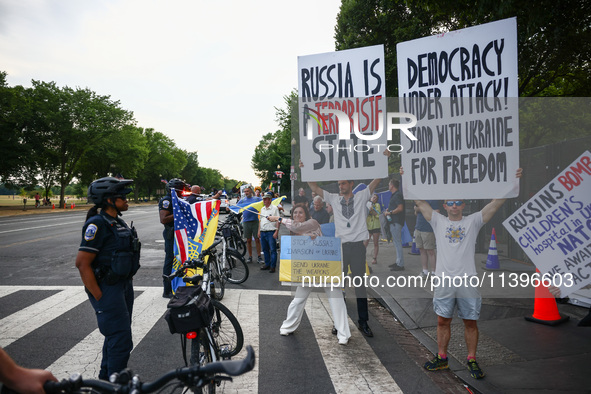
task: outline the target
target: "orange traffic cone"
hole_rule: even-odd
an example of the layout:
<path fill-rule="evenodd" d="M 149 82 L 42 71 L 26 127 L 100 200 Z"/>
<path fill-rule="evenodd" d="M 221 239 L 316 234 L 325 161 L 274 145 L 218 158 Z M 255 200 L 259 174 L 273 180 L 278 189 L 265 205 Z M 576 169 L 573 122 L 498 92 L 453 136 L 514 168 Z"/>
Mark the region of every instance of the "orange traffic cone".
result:
<path fill-rule="evenodd" d="M 496 233 L 494 227 L 492 230 L 491 239 L 489 247 L 489 251 L 486 263 L 485 270 L 496 270 L 500 269 L 500 264 L 499 264 L 497 248 L 496 241 Z"/>
<path fill-rule="evenodd" d="M 55 204 L 52 204 L 52 209 L 55 209 Z"/>
<path fill-rule="evenodd" d="M 72 203 L 70 209 L 74 209 L 74 205 Z"/>
<path fill-rule="evenodd" d="M 535 288 L 535 303 L 533 317 L 526 316 L 525 319 L 529 321 L 552 326 L 557 325 L 568 320 L 570 316 L 561 317 L 558 311 L 557 304 L 554 296 L 549 291 L 547 286 L 545 286 L 541 283 Z M 536 269 L 538 274 L 540 271 Z"/>

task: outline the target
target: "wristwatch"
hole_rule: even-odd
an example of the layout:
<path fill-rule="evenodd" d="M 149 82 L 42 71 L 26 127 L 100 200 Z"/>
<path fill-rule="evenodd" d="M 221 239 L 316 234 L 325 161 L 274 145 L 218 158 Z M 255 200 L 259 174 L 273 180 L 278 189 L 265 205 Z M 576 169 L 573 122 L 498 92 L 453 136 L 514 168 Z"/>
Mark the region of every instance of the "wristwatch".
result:
<path fill-rule="evenodd" d="M 282 222 L 282 218 L 280 216 L 278 219 L 279 224 L 280 223 Z"/>

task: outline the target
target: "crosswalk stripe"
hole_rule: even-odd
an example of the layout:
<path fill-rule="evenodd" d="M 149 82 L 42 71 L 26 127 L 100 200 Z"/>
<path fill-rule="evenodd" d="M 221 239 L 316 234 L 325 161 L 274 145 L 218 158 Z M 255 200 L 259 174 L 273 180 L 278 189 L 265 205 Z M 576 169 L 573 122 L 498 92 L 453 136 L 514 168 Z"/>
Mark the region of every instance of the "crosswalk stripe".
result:
<path fill-rule="evenodd" d="M 1 287 L 0 290 L 0 298 L 1 298 L 8 295 L 23 289 L 22 287 L 12 286 L 7 286 L 5 287 Z"/>
<path fill-rule="evenodd" d="M 252 345 L 256 355 L 260 355 L 259 326 L 259 295 L 282 295 L 291 294 L 290 292 L 280 291 L 262 290 L 258 291 L 234 289 L 227 289 L 222 303 L 227 306 L 237 318 L 243 331 L 244 337 L 244 346 L 241 352 L 233 358 L 240 359 L 246 357 L 246 345 Z M 233 382 L 221 382 L 220 391 L 224 393 L 233 393 L 237 394 L 258 393 L 259 362 L 258 361 L 252 371 L 246 374 L 233 378 Z"/>
<path fill-rule="evenodd" d="M 47 323 L 87 300 L 87 295 L 81 286 L 62 288 L 62 291 L 17 312 L 0 320 L 0 347 L 6 347 L 23 336 L 28 334 Z"/>
<path fill-rule="evenodd" d="M 102 347 L 104 339 L 98 328 L 90 334 L 48 367 L 58 379 L 65 378 L 76 372 L 80 372 L 84 376 L 98 376 L 100 369 L 100 364 L 102 357 Z M 154 287 L 136 287 L 134 290 L 144 291 L 134 301 L 132 321 L 132 331 L 134 347 L 135 348 L 166 311 L 167 299 L 161 298 L 162 289 Z"/>
<path fill-rule="evenodd" d="M 363 392 L 378 393 L 402 393 L 395 381 L 381 363 L 369 345 L 357 330 L 351 330 L 351 337 L 348 346 L 337 345 L 336 337 L 331 334 L 333 322 L 329 314 L 330 307 L 328 299 L 317 293 L 312 293 L 308 299 L 305 309 L 327 369 L 337 393 Z M 348 318 L 350 327 L 355 327 L 352 319 Z"/>
<path fill-rule="evenodd" d="M 322 293 L 313 293 L 308 299 L 305 309 L 329 376 L 337 393 L 360 392 L 385 393 L 403 393 L 361 334 L 356 330 L 351 330 L 352 336 L 348 346 L 338 346 L 336 337 L 331 334 L 332 322 L 328 300 Z M 0 286 L 0 298 L 20 290 L 58 290 L 59 292 L 22 310 L 0 320 L 0 346 L 4 347 L 51 321 L 88 299 L 82 286 L 37 286 L 25 289 L 17 286 Z M 293 297 L 293 292 L 287 291 L 226 289 L 225 297 L 222 302 L 234 313 L 241 325 L 244 335 L 244 345 L 252 345 L 256 354 L 260 355 L 259 322 L 259 295 L 286 296 Z M 48 367 L 58 379 L 65 378 L 77 371 L 87 377 L 97 377 L 99 372 L 104 338 L 97 328 Z M 161 297 L 161 287 L 138 287 L 133 289 L 143 292 L 134 300 L 134 312 L 132 320 L 132 327 L 134 350 L 164 314 L 168 300 Z M 218 392 L 239 394 L 248 393 L 257 393 L 259 389 L 259 363 L 257 362 L 252 372 L 234 378 L 233 382 L 223 382 L 218 388 Z M 244 348 L 234 359 L 241 359 L 247 354 Z M 349 319 L 350 326 L 355 327 L 353 322 Z"/>

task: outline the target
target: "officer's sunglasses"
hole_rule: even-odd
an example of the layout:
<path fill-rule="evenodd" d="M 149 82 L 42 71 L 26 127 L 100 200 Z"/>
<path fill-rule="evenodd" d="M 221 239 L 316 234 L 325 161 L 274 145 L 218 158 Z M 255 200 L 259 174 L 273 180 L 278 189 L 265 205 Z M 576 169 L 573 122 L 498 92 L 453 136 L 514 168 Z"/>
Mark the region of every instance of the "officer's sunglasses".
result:
<path fill-rule="evenodd" d="M 114 199 L 118 199 L 127 200 L 127 196 L 125 195 L 117 195 L 113 196 Z"/>
<path fill-rule="evenodd" d="M 461 206 L 464 202 L 461 200 L 458 200 L 454 201 L 447 201 L 445 204 L 449 207 L 451 207 L 455 205 L 457 206 Z"/>

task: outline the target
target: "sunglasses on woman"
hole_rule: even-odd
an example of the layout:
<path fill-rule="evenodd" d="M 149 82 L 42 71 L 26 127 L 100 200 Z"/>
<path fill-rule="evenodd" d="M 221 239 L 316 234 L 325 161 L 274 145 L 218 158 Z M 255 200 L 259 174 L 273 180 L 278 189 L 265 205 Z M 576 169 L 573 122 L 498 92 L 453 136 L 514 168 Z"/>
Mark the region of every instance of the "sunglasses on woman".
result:
<path fill-rule="evenodd" d="M 451 207 L 455 205 L 457 206 L 461 206 L 463 203 L 463 201 L 459 200 L 455 200 L 457 201 L 447 201 L 445 204 L 449 207 Z"/>

